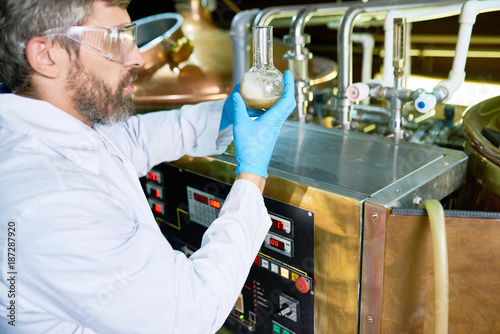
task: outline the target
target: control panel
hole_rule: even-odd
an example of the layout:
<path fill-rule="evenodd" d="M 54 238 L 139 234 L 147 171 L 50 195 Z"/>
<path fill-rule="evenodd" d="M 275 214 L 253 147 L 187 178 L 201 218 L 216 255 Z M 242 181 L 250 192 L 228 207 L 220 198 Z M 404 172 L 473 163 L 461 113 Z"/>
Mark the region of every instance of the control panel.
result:
<path fill-rule="evenodd" d="M 314 333 L 314 213 L 270 198 L 264 197 L 272 225 L 255 260 L 237 301 L 224 326 L 234 333 L 279 334 L 299 334 Z M 189 256 L 200 247 L 203 234 L 210 225 L 217 217 L 231 188 L 229 184 L 164 163 L 155 167 L 141 181 L 152 210 L 163 233 L 174 249 L 180 250 Z"/>

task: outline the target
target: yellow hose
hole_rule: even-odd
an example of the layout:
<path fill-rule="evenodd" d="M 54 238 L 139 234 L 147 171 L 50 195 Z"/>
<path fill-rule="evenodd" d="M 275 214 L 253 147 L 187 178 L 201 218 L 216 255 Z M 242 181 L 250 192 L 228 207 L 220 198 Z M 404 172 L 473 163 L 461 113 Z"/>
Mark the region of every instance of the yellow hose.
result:
<path fill-rule="evenodd" d="M 434 266 L 435 292 L 435 296 L 434 300 L 435 306 L 435 334 L 448 334 L 448 315 L 449 293 L 448 262 L 446 231 L 443 208 L 438 200 L 426 200 L 421 207 L 427 210 L 430 222 L 432 239 Z"/>

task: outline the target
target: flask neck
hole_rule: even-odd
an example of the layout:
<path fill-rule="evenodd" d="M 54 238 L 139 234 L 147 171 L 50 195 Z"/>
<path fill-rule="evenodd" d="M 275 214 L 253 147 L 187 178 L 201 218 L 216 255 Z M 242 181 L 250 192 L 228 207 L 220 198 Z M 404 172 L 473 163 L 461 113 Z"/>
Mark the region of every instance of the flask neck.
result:
<path fill-rule="evenodd" d="M 253 39 L 253 66 L 273 66 L 273 35 L 272 26 L 255 26 L 252 33 Z"/>

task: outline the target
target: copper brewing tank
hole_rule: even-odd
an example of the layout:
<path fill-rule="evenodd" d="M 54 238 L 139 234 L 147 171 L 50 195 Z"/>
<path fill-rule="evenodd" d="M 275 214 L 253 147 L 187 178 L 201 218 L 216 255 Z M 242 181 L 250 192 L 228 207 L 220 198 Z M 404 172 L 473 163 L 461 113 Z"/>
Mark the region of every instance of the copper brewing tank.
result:
<path fill-rule="evenodd" d="M 465 152 L 469 157 L 466 182 L 462 188 L 462 192 L 460 195 L 460 208 L 468 210 L 500 212 L 500 148 L 495 146 L 485 137 L 484 130 L 485 128 L 500 132 L 500 96 L 498 96 L 484 101 L 469 108 L 466 112 L 463 123 L 467 139 L 465 146 Z"/>
<path fill-rule="evenodd" d="M 161 14 L 138 20 L 138 45 L 146 60 L 145 66 L 139 70 L 139 79 L 134 83 L 135 87 L 134 102 L 139 109 L 152 110 L 173 108 L 181 105 L 221 99 L 227 97 L 233 88 L 232 67 L 232 49 L 229 31 L 216 27 L 208 10 L 201 6 L 200 0 L 178 0 L 176 4 L 176 14 Z M 325 85 L 325 81 L 331 81 L 336 77 L 337 67 L 336 62 L 320 57 L 316 57 L 309 63 L 309 72 L 314 80 Z M 141 26 L 144 21 L 151 26 L 161 15 L 165 16 L 159 26 L 151 30 L 158 36 L 169 29 L 168 38 L 157 38 L 144 46 L 146 36 L 141 36 Z M 282 57 L 289 49 L 282 41 L 275 39 L 274 44 L 274 64 L 282 72 L 288 68 L 287 61 Z"/>

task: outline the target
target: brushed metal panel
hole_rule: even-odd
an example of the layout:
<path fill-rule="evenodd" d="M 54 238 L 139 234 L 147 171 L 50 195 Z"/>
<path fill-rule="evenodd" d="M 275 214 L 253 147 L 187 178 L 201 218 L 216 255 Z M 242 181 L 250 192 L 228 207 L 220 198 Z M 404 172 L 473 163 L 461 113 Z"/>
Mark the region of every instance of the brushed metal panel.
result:
<path fill-rule="evenodd" d="M 388 139 L 360 133 L 346 133 L 342 130 L 321 128 L 316 125 L 287 122 L 280 133 L 270 165 L 271 169 L 278 170 L 295 175 L 299 175 L 310 180 L 361 194 L 365 196 L 370 196 L 398 180 L 442 157 L 445 150 L 406 142 L 397 143 Z"/>
<path fill-rule="evenodd" d="M 463 180 L 467 163 L 467 157 L 463 152 L 436 147 L 392 140 L 362 133 L 346 132 L 336 129 L 327 129 L 316 125 L 286 122 L 278 138 L 270 164 L 269 174 L 320 189 L 333 192 L 362 201 L 368 198 L 373 202 L 383 206 L 405 206 L 418 207 L 417 199 L 443 198 L 459 187 Z M 225 154 L 216 158 L 236 165 L 235 155 Z"/>

